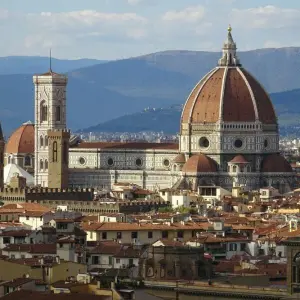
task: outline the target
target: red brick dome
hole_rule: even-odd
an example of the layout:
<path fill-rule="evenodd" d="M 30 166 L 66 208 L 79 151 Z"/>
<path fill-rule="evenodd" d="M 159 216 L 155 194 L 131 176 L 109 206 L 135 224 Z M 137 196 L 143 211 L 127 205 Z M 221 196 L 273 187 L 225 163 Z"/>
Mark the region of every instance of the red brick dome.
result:
<path fill-rule="evenodd" d="M 173 159 L 173 163 L 175 163 L 182 164 L 186 162 L 185 156 L 182 152 L 181 154 L 179 154 Z"/>
<path fill-rule="evenodd" d="M 187 173 L 204 173 L 217 172 L 217 165 L 215 161 L 209 157 L 203 154 L 196 154 L 192 156 L 191 156 L 184 165 L 182 169 L 182 172 Z"/>
<path fill-rule="evenodd" d="M 228 162 L 231 163 L 241 164 L 245 164 L 249 163 L 245 158 L 243 155 L 239 155 L 235 156 L 231 161 Z"/>
<path fill-rule="evenodd" d="M 275 153 L 276 154 L 271 154 L 265 157 L 262 163 L 262 165 L 261 172 L 280 173 L 288 173 L 293 172 L 292 168 L 290 164 L 284 157 L 279 154 Z"/>
<path fill-rule="evenodd" d="M 185 104 L 182 114 L 181 123 L 215 123 L 219 121 L 228 122 L 252 122 L 259 121 L 265 124 L 277 124 L 277 118 L 271 101 L 267 93 L 259 82 L 247 71 L 240 64 L 236 54 L 236 45 L 232 38 L 230 29 L 228 36 L 223 49 L 223 56 L 219 61 L 219 65 L 202 78 L 192 91 Z"/>
<path fill-rule="evenodd" d="M 6 144 L 5 151 L 7 153 L 34 153 L 34 126 L 32 123 L 28 122 L 26 123 L 25 123 L 21 126 L 11 135 Z"/>

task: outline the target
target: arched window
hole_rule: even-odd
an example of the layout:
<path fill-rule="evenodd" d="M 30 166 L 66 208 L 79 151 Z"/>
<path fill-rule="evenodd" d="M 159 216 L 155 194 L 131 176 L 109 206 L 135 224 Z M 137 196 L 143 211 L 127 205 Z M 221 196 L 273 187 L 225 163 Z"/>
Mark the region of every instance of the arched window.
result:
<path fill-rule="evenodd" d="M 45 160 L 45 170 L 48 170 L 48 160 Z"/>
<path fill-rule="evenodd" d="M 58 159 L 57 154 L 57 141 L 54 141 L 53 144 L 53 150 L 52 148 L 53 152 L 52 150 L 53 154 L 52 152 L 53 159 L 53 162 L 57 162 L 57 157 Z"/>
<path fill-rule="evenodd" d="M 64 142 L 63 153 L 63 163 L 67 164 L 68 162 L 68 143 L 66 142 Z"/>
<path fill-rule="evenodd" d="M 12 159 L 10 155 L 8 158 L 8 164 L 11 164 L 12 163 Z"/>
<path fill-rule="evenodd" d="M 44 165 L 43 160 L 40 160 L 40 170 L 43 170 L 44 169 Z"/>
<path fill-rule="evenodd" d="M 45 136 L 45 145 L 47 148 L 48 144 L 48 136 Z"/>
<path fill-rule="evenodd" d="M 27 154 L 24 158 L 24 166 L 31 166 L 31 157 L 28 155 Z"/>
<path fill-rule="evenodd" d="M 45 101 L 42 101 L 40 105 L 40 118 L 41 122 L 47 121 L 48 117 L 48 108 Z"/>
<path fill-rule="evenodd" d="M 56 121 L 59 121 L 60 123 L 61 119 L 61 108 L 62 107 L 58 106 L 56 108 Z"/>
<path fill-rule="evenodd" d="M 233 168 L 233 172 L 236 172 L 237 171 L 237 167 L 235 166 L 233 166 L 232 170 Z"/>
<path fill-rule="evenodd" d="M 43 147 L 44 145 L 44 140 L 43 136 L 40 136 L 40 147 Z"/>

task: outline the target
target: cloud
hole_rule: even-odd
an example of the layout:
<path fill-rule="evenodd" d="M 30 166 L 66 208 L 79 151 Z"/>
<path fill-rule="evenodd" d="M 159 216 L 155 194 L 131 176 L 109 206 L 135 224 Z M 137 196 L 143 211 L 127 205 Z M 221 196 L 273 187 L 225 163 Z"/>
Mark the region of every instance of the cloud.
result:
<path fill-rule="evenodd" d="M 205 9 L 203 6 L 199 5 L 197 6 L 191 6 L 179 11 L 167 11 L 161 18 L 165 21 L 178 22 L 176 21 L 185 22 L 197 22 L 204 18 L 205 13 Z"/>
<path fill-rule="evenodd" d="M 267 40 L 267 42 L 266 40 L 263 46 L 265 47 L 263 48 L 278 48 L 283 46 L 280 42 L 271 40 Z"/>
<path fill-rule="evenodd" d="M 277 29 L 291 27 L 299 27 L 300 9 L 284 8 L 277 7 L 270 5 L 267 6 L 254 8 L 242 9 L 233 9 L 231 15 L 233 22 L 237 27 L 241 28 L 264 29 Z"/>
<path fill-rule="evenodd" d="M 161 0 L 126 0 L 127 3 L 132 6 L 147 5 L 151 5 L 151 6 L 159 4 Z"/>
<path fill-rule="evenodd" d="M 0 33 L 2 37 L 2 43 L 0 43 L 0 55 L 47 55 L 51 46 L 56 56 L 65 58 L 80 57 L 94 57 L 104 59 L 133 56 L 163 50 L 177 49 L 198 50 L 220 50 L 226 35 L 226 30 L 229 23 L 234 27 L 233 36 L 241 50 L 264 47 L 283 46 L 298 46 L 295 38 L 299 25 L 300 10 L 292 8 L 282 8 L 271 5 L 251 8 L 252 2 L 248 1 L 248 8 L 236 8 L 240 1 L 232 0 L 213 0 L 203 0 L 201 5 L 191 5 L 192 0 L 166 0 L 167 3 L 174 3 L 172 9 L 160 0 L 115 0 L 123 4 L 116 11 L 112 5 L 109 12 L 101 10 L 89 9 L 54 12 L 49 11 L 30 13 L 0 9 Z M 153 9 L 146 9 L 143 5 L 158 5 Z M 111 5 L 111 0 L 107 0 L 107 5 Z"/>
<path fill-rule="evenodd" d="M 93 10 L 84 10 L 80 11 L 75 11 L 58 13 L 44 12 L 38 15 L 34 14 L 27 15 L 31 17 L 37 20 L 41 21 L 44 26 L 53 27 L 53 26 L 58 27 L 62 26 L 73 27 L 85 26 L 90 27 L 95 26 L 101 24 L 112 24 L 112 25 L 124 23 L 136 23 L 143 24 L 147 23 L 147 19 L 134 13 L 106 13 Z"/>
<path fill-rule="evenodd" d="M 54 13 L 50 12 L 42 12 L 38 14 L 28 14 L 24 16 L 29 34 L 24 37 L 24 44 L 26 49 L 30 50 L 36 47 L 45 48 L 53 47 L 64 48 L 74 48 L 82 39 L 86 39 L 92 43 L 100 39 L 109 37 L 110 40 L 122 39 L 125 35 L 129 41 L 131 39 L 136 40 L 146 35 L 144 28 L 147 24 L 147 19 L 135 13 L 109 13 L 93 10 L 82 10 L 80 11 L 75 11 Z"/>
<path fill-rule="evenodd" d="M 144 1 L 142 0 L 127 0 L 128 4 L 132 5 L 136 5 L 141 3 Z"/>

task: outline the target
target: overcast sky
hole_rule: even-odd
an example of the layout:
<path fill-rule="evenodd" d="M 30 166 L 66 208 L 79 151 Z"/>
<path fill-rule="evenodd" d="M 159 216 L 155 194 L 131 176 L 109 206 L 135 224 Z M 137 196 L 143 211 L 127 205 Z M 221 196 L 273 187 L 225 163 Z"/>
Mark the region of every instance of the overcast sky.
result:
<path fill-rule="evenodd" d="M 51 47 L 54 57 L 71 59 L 78 58 L 114 59 L 130 57 L 165 50 L 200 50 L 219 51 L 226 36 L 226 30 L 230 22 L 233 28 L 233 35 L 239 49 L 245 50 L 269 47 L 300 46 L 300 0 L 146 0 L 8 0 L 0 0 L 0 56 L 19 55 L 34 55 L 47 56 Z"/>

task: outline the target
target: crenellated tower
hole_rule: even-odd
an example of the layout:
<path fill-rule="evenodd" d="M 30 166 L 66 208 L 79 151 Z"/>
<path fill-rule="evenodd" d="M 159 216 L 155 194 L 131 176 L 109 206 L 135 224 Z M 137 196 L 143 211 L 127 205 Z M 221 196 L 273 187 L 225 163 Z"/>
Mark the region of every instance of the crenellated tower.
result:
<path fill-rule="evenodd" d="M 49 140 L 48 133 L 54 130 L 60 130 L 65 133 L 66 127 L 66 98 L 67 76 L 53 72 L 50 66 L 50 70 L 46 73 L 33 76 L 33 80 L 35 87 L 35 185 L 39 185 L 44 187 L 48 187 L 49 155 Z"/>
<path fill-rule="evenodd" d="M 55 129 L 53 130 L 48 130 L 47 135 L 48 133 L 48 144 L 49 142 L 48 148 L 49 152 L 48 157 L 49 157 L 48 176 L 48 188 L 56 188 L 61 189 L 68 188 L 68 169 L 69 151 L 69 147 L 70 131 L 63 129 Z"/>

